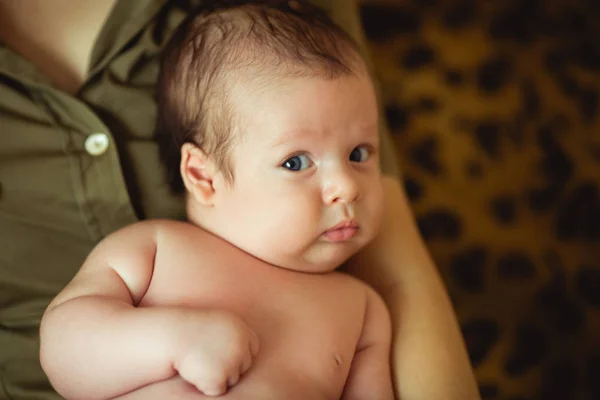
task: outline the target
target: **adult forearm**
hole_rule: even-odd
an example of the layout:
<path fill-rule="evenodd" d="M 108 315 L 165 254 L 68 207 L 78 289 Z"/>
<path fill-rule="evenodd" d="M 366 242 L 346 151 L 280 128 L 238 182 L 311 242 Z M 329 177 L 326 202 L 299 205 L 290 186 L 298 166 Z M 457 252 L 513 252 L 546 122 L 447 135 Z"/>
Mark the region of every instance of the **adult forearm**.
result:
<path fill-rule="evenodd" d="M 108 298 L 91 296 L 71 300 L 47 312 L 42 321 L 40 356 L 43 367 L 55 389 L 63 396 L 69 399 L 81 398 L 92 399 L 100 399 L 111 398 L 149 383 L 168 378 L 174 374 L 170 357 L 170 333 L 168 327 L 175 325 L 173 319 L 177 317 L 177 311 L 169 308 L 136 308 L 124 302 Z"/>
<path fill-rule="evenodd" d="M 384 222 L 379 237 L 366 249 L 357 255 L 350 265 L 350 271 L 373 286 L 383 298 L 391 313 L 393 326 L 392 365 L 397 397 L 404 400 L 458 399 L 463 400 L 479 399 L 478 390 L 455 315 L 440 277 L 417 230 L 406 198 L 398 181 L 393 178 L 384 178 L 385 200 Z"/>
<path fill-rule="evenodd" d="M 393 375 L 398 398 L 409 400 L 426 400 L 433 399 L 456 400 L 474 400 L 480 398 L 475 380 L 457 324 L 447 300 L 434 296 L 428 296 L 422 292 L 431 292 L 434 288 L 428 288 L 429 283 L 419 282 L 408 288 L 409 283 L 390 288 L 389 292 L 384 294 L 384 299 L 391 312 L 393 325 L 392 359 Z"/>

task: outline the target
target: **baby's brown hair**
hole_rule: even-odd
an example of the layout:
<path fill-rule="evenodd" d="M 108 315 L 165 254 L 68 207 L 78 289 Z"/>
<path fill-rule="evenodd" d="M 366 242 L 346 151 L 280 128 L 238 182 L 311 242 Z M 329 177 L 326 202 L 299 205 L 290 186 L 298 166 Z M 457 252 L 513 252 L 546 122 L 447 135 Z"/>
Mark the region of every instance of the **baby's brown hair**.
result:
<path fill-rule="evenodd" d="M 188 142 L 194 143 L 213 159 L 229 184 L 234 180 L 229 154 L 234 141 L 234 110 L 228 98 L 229 90 L 239 79 L 239 72 L 250 71 L 253 79 L 267 80 L 288 77 L 312 77 L 331 79 L 354 73 L 361 60 L 357 46 L 353 39 L 332 21 L 324 11 L 306 1 L 296 0 L 220 0 L 204 2 L 200 9 L 188 17 L 178 28 L 165 48 L 157 91 L 158 109 L 157 131 L 159 136 L 161 155 L 166 165 L 173 190 L 183 193 L 183 185 L 179 172 L 181 146 Z"/>

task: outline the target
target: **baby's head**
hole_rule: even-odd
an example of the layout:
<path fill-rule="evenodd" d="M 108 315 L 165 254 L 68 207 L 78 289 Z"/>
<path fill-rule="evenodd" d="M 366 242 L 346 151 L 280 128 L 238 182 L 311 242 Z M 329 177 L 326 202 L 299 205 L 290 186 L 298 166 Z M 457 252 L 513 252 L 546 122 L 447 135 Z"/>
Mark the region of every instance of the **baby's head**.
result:
<path fill-rule="evenodd" d="M 186 190 L 188 219 L 260 259 L 284 268 L 309 272 L 324 272 L 333 270 L 376 236 L 381 217 L 382 195 L 379 165 L 378 111 L 373 87 L 363 61 L 354 42 L 322 12 L 304 1 L 218 1 L 209 9 L 191 17 L 178 29 L 166 50 L 158 89 L 159 115 L 158 129 L 164 140 L 162 152 L 176 189 Z"/>

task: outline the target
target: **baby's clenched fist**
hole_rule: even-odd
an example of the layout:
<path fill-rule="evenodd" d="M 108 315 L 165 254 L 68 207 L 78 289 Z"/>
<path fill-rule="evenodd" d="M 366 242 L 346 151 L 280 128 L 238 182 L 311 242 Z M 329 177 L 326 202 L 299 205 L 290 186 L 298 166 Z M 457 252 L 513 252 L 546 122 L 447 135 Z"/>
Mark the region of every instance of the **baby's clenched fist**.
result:
<path fill-rule="evenodd" d="M 227 390 L 238 382 L 240 378 L 251 366 L 259 350 L 259 341 L 257 335 L 242 319 L 231 313 L 223 311 L 190 310 L 181 318 L 180 325 L 174 338 L 176 351 L 174 362 L 174 367 L 182 378 L 193 385 L 207 396 L 218 396 L 224 394 Z"/>

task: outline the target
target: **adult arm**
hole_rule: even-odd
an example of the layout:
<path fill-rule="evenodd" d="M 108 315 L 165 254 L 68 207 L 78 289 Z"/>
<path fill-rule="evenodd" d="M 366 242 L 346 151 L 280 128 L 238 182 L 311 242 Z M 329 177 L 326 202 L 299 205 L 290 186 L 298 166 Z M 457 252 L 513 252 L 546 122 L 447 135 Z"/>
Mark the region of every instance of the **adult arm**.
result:
<path fill-rule="evenodd" d="M 385 195 L 384 222 L 376 240 L 352 259 L 348 266 L 349 272 L 370 284 L 383 298 L 390 312 L 392 321 L 392 366 L 396 397 L 403 400 L 429 400 L 433 399 L 458 400 L 480 399 L 474 376 L 454 312 L 440 277 L 418 231 L 405 195 L 398 180 L 393 177 L 383 177 Z"/>
<path fill-rule="evenodd" d="M 400 183 L 396 158 L 391 139 L 382 122 L 381 147 L 382 171 L 387 175 L 383 179 L 386 203 L 381 234 L 373 244 L 351 259 L 350 268 L 352 273 L 375 288 L 383 298 L 391 314 L 393 334 L 392 341 L 392 366 L 396 397 L 405 400 L 457 399 L 462 400 L 480 399 L 476 383 L 456 318 L 442 281 L 417 229 L 407 200 Z M 314 0 L 330 9 L 334 20 L 350 33 L 358 43 L 373 76 L 374 72 L 360 19 L 357 0 Z M 374 86 L 378 89 L 376 78 Z"/>

